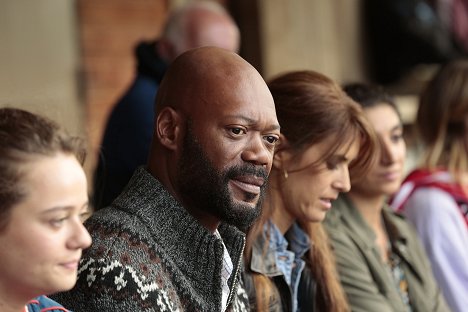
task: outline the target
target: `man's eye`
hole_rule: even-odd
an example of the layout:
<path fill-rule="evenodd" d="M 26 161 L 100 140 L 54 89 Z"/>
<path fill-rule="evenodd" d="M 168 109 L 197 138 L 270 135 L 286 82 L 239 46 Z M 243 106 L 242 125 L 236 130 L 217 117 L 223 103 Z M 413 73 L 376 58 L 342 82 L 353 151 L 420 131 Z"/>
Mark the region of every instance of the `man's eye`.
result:
<path fill-rule="evenodd" d="M 231 128 L 231 132 L 236 135 L 244 134 L 247 132 L 244 129 L 240 128 Z"/>
<path fill-rule="evenodd" d="M 273 144 L 277 143 L 279 140 L 279 138 L 275 136 L 266 136 L 265 139 L 266 139 L 268 143 Z"/>

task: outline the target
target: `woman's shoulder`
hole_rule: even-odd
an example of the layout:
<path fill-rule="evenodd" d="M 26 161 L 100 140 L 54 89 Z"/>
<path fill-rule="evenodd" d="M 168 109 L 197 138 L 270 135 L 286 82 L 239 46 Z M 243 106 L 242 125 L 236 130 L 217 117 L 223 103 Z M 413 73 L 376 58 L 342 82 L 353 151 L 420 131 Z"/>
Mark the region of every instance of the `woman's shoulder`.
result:
<path fill-rule="evenodd" d="M 389 206 L 385 205 L 382 212 L 388 227 L 390 227 L 393 234 L 399 237 L 404 237 L 405 240 L 412 239 L 410 240 L 416 239 L 417 235 L 415 230 L 414 230 L 413 226 L 404 214 L 399 213 L 392 210 Z"/>
<path fill-rule="evenodd" d="M 414 192 L 408 199 L 404 206 L 405 215 L 407 215 L 411 220 L 411 215 L 415 213 L 419 215 L 424 214 L 430 216 L 438 216 L 445 213 L 449 210 L 457 211 L 457 204 L 455 200 L 451 194 L 444 190 L 438 188 L 430 187 L 422 187 L 414 191 Z"/>
<path fill-rule="evenodd" d="M 41 312 L 45 311 L 50 312 L 71 312 L 65 308 L 60 304 L 46 296 L 40 296 L 30 301 L 27 306 L 27 311 L 30 312 Z"/>

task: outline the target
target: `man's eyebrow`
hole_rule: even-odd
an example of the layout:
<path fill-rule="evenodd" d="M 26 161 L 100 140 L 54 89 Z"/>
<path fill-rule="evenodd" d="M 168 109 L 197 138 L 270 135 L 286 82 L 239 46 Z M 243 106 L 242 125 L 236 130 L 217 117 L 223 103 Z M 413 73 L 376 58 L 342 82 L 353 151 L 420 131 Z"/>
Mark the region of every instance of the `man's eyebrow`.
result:
<path fill-rule="evenodd" d="M 248 124 L 253 124 L 257 123 L 257 121 L 247 116 L 243 115 L 230 115 L 227 117 L 232 118 L 241 119 L 245 121 Z M 275 123 L 265 130 L 268 130 L 266 131 L 280 130 L 280 126 L 279 123 Z"/>
<path fill-rule="evenodd" d="M 265 130 L 269 131 L 280 130 L 280 125 L 277 123 L 275 124 Z"/>

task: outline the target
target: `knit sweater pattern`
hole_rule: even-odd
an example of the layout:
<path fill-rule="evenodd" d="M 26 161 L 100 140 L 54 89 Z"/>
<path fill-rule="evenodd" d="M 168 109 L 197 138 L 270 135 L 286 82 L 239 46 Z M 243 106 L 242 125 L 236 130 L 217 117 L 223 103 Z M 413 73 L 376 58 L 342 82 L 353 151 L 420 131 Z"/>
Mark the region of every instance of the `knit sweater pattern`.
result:
<path fill-rule="evenodd" d="M 184 209 L 154 177 L 142 167 L 137 170 L 124 191 L 109 207 L 98 211 L 85 223 L 92 236 L 94 244 L 85 251 L 79 267 L 77 285 L 70 291 L 52 297 L 75 312 L 104 311 L 221 311 L 221 271 L 223 263 L 223 250 L 222 241 L 204 227 Z M 239 280 L 239 276 L 242 269 L 242 255 L 245 243 L 245 235 L 235 227 L 222 223 L 218 229 L 233 262 L 234 270 L 228 282 L 231 292 L 228 301 L 228 311 L 249 311 L 247 294 Z"/>

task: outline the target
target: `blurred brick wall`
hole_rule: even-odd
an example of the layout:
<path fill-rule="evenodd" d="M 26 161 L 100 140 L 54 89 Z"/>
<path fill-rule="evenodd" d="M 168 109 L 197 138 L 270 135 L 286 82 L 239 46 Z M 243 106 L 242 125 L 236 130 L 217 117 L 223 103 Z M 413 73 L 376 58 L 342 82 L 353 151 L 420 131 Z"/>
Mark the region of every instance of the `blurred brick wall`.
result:
<path fill-rule="evenodd" d="M 105 123 L 112 107 L 127 88 L 133 79 L 136 66 L 133 51 L 137 41 L 156 38 L 160 33 L 169 8 L 169 0 L 77 0 L 78 27 L 80 42 L 81 66 L 82 70 L 80 79 L 82 83 L 81 88 L 83 99 L 86 105 L 86 126 L 91 154 L 89 159 L 91 168 L 95 165 L 95 161 Z"/>

